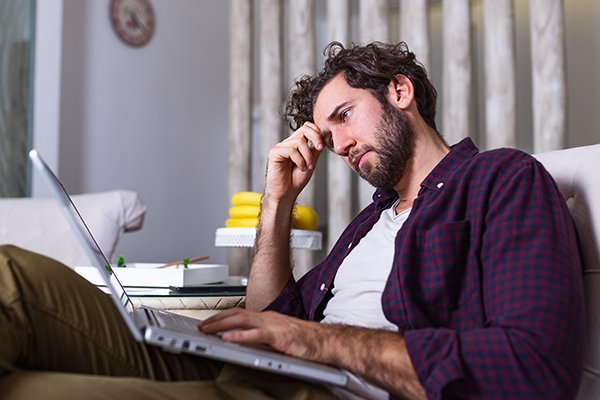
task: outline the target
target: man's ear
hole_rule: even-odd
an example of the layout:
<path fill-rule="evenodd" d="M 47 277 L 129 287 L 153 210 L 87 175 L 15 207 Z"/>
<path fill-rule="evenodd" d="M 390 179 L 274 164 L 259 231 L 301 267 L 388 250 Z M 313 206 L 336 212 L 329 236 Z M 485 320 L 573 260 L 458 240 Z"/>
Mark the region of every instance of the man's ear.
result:
<path fill-rule="evenodd" d="M 413 103 L 414 97 L 414 87 L 411 80 L 405 76 L 400 74 L 396 76 L 397 82 L 390 82 L 388 88 L 388 92 L 386 96 L 389 102 L 394 105 L 398 106 L 401 110 L 405 110 Z"/>

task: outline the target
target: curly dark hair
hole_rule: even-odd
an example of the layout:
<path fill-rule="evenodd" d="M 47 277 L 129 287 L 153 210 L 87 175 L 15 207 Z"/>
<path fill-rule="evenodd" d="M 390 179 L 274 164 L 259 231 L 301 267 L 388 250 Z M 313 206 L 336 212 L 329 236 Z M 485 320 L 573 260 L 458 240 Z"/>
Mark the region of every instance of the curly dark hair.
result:
<path fill-rule="evenodd" d="M 327 58 L 322 71 L 315 77 L 305 76 L 298 80 L 283 111 L 284 117 L 289 121 L 289 125 L 292 130 L 296 130 L 307 121 L 313 122 L 313 112 L 316 98 L 328 82 L 342 72 L 347 82 L 351 87 L 369 90 L 382 105 L 387 101 L 385 97 L 390 82 L 398 83 L 396 75 L 403 75 L 410 79 L 414 87 L 415 99 L 419 113 L 427 124 L 437 131 L 435 122 L 437 93 L 434 87 L 428 78 L 426 70 L 416 59 L 415 54 L 409 51 L 406 43 L 390 44 L 374 42 L 364 46 L 352 45 L 346 49 L 340 42 L 332 42 L 325 49 L 323 53 Z"/>

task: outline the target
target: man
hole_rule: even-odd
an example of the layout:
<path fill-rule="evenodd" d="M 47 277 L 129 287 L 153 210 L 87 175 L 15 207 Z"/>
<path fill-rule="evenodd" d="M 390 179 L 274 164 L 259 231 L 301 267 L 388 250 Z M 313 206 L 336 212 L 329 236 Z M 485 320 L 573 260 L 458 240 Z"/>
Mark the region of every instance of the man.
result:
<path fill-rule="evenodd" d="M 271 150 L 247 294 L 247 309 L 228 310 L 208 319 L 198 327 L 208 333 L 222 332 L 226 341 L 265 343 L 287 354 L 338 366 L 346 371 L 367 398 L 439 399 L 443 398 L 564 399 L 575 397 L 581 375 L 583 347 L 583 310 L 581 270 L 574 229 L 567 209 L 549 174 L 532 157 L 515 150 L 498 150 L 480 154 L 468 138 L 450 149 L 435 129 L 435 92 L 424 71 L 404 45 L 371 45 L 346 49 L 333 44 L 323 71 L 317 77 L 301 79 L 286 111 L 297 131 Z M 133 341 L 110 304 L 64 267 L 35 255 L 10 247 L 0 247 L 0 377 L 0 394 L 6 398 L 45 394 L 61 386 L 95 395 L 148 398 L 165 396 L 168 390 L 198 398 L 293 398 L 355 398 L 355 394 L 338 388 L 325 389 L 300 382 L 224 366 L 215 382 L 220 366 L 197 357 L 169 354 Z M 373 203 L 360 213 L 341 236 L 327 259 L 296 283 L 292 277 L 289 256 L 290 215 L 296 198 L 311 178 L 321 152 L 328 147 L 341 156 L 360 175 L 378 188 Z M 25 369 L 87 373 L 92 375 L 18 372 Z M 153 378 L 150 386 L 130 377 Z M 156 381 L 184 381 L 162 384 Z"/>
<path fill-rule="evenodd" d="M 267 343 L 284 353 L 339 366 L 375 386 L 403 398 L 550 398 L 563 399 L 575 397 L 581 373 L 584 331 L 581 269 L 573 226 L 563 200 L 547 172 L 532 157 L 508 148 L 480 154 L 468 138 L 450 150 L 435 129 L 435 92 L 422 69 L 403 45 L 371 45 L 346 49 L 333 44 L 323 71 L 317 77 L 300 80 L 287 110 L 298 129 L 270 152 L 259 228 L 249 278 L 247 310 L 275 310 L 288 315 L 230 310 L 206 321 L 202 328 L 206 332 L 243 328 L 225 335 L 226 340 Z M 319 155 L 326 146 L 336 152 L 362 177 L 378 188 L 373 202 L 349 226 L 325 261 L 297 283 L 293 281 L 289 260 L 290 214 L 297 196 L 311 178 Z"/>

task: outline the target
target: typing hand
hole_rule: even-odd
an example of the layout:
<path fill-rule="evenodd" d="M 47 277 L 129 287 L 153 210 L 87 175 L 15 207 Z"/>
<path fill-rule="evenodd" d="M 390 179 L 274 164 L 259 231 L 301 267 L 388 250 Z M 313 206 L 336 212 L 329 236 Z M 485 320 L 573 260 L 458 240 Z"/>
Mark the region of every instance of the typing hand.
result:
<path fill-rule="evenodd" d="M 268 345 L 283 353 L 301 358 L 317 361 L 322 361 L 320 347 L 323 341 L 319 339 L 319 324 L 291 317 L 275 312 L 270 311 L 258 313 L 239 308 L 234 308 L 220 313 L 207 319 L 199 324 L 199 329 L 205 333 L 212 334 L 223 332 L 222 337 L 225 341 L 244 343 L 259 343 Z"/>

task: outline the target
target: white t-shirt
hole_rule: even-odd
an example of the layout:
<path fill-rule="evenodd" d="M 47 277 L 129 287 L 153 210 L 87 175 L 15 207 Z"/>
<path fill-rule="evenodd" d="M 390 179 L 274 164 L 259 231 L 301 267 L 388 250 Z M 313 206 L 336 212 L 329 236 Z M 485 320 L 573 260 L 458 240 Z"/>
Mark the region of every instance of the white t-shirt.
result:
<path fill-rule="evenodd" d="M 394 210 L 397 203 L 391 208 L 384 210 L 380 218 L 368 233 L 343 261 L 336 274 L 332 291 L 333 296 L 329 301 L 324 311 L 323 323 L 336 323 L 378 329 L 397 331 L 397 327 L 386 319 L 383 313 L 381 300 L 383 291 L 392 267 L 395 249 L 395 239 L 398 231 L 410 214 L 410 208 L 396 215 Z"/>
<path fill-rule="evenodd" d="M 395 239 L 398 232 L 408 217 L 411 209 L 406 210 L 396 215 L 395 211 L 398 201 L 391 208 L 384 210 L 380 218 L 368 233 L 343 261 L 336 274 L 332 291 L 333 296 L 329 301 L 324 311 L 324 318 L 321 323 L 334 323 L 394 331 L 398 330 L 396 326 L 387 320 L 384 315 L 382 305 L 382 296 L 384 288 L 391 270 L 395 251 Z M 351 380 L 354 393 L 338 387 L 330 387 L 333 393 L 343 399 L 352 400 L 361 398 L 378 399 L 387 399 L 389 395 L 386 391 L 370 384 L 347 371 Z"/>

